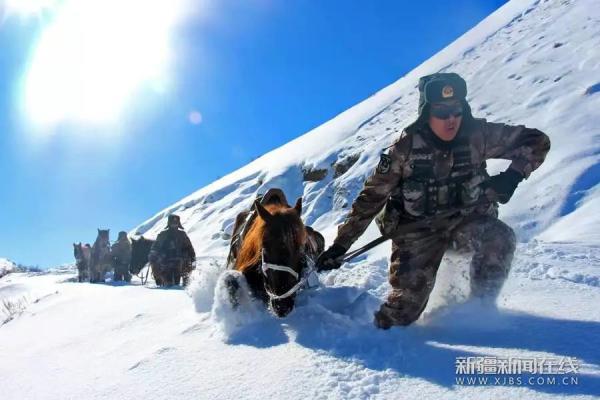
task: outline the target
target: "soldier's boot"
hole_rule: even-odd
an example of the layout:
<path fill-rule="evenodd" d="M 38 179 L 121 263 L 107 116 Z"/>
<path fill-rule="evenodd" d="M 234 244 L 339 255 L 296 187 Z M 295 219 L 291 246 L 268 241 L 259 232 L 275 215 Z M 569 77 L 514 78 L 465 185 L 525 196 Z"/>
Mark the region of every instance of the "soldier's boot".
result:
<path fill-rule="evenodd" d="M 471 280 L 470 285 L 471 293 L 471 297 L 481 300 L 484 304 L 495 304 L 497 298 L 507 278 L 510 266 L 502 265 L 485 265 L 479 269 L 471 272 Z"/>
<path fill-rule="evenodd" d="M 128 265 L 122 265 L 120 272 L 121 272 L 122 280 L 126 282 L 130 282 L 131 280 L 131 275 L 129 274 L 129 270 Z"/>
<path fill-rule="evenodd" d="M 417 303 L 407 300 L 403 301 L 401 297 L 394 300 L 394 303 L 387 302 L 381 305 L 379 310 L 374 315 L 374 322 L 375 326 L 381 329 L 388 329 L 394 326 L 406 326 L 411 324 L 417 320 L 424 310 L 427 304 L 428 298 L 425 299 Z"/>
<path fill-rule="evenodd" d="M 470 269 L 471 279 L 470 283 L 471 291 L 471 297 L 479 299 L 488 304 L 494 304 L 508 276 L 516 247 L 516 238 L 512 229 L 499 220 L 487 225 L 485 232 L 480 237 L 476 239 L 475 253 L 472 260 Z"/>

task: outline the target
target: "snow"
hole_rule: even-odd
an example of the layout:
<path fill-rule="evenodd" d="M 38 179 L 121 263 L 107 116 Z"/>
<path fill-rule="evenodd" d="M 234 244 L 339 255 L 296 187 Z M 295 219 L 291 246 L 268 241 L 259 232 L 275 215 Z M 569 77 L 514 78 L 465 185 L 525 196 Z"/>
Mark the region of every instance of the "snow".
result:
<path fill-rule="evenodd" d="M 13 262 L 5 258 L 0 258 L 0 277 L 1 277 L 11 272 L 17 268 L 16 264 Z"/>
<path fill-rule="evenodd" d="M 12 273 L 0 279 L 0 304 L 6 304 L 0 334 L 0 368 L 2 399 L 118 398 L 122 399 L 257 398 L 482 398 L 554 399 L 563 397 L 596 398 L 600 393 L 600 246 L 598 202 L 600 100 L 597 91 L 600 56 L 600 10 L 595 0 L 547 1 L 513 0 L 406 76 L 328 122 L 179 201 L 136 227 L 131 233 L 153 238 L 165 226 L 168 214 L 178 212 L 200 258 L 188 290 L 142 287 L 136 278 L 131 285 L 76 284 L 72 269 L 40 274 Z M 304 221 L 323 233 L 329 245 L 339 224 L 379 159 L 380 150 L 389 145 L 416 116 L 418 76 L 441 70 L 458 72 L 468 81 L 470 102 L 475 116 L 539 128 L 551 136 L 552 148 L 544 165 L 519 187 L 511 203 L 501 207 L 501 217 L 516 229 L 520 241 L 510 275 L 496 308 L 468 301 L 468 261 L 450 253 L 445 257 L 425 313 L 413 326 L 382 331 L 372 326 L 372 315 L 388 292 L 387 273 L 390 243 L 381 245 L 338 270 L 321 274 L 319 287 L 302 292 L 294 311 L 284 319 L 276 319 L 249 297 L 242 299 L 239 309 L 231 310 L 223 284 L 223 267 L 235 215 L 249 207 L 256 195 L 272 187 L 282 187 L 291 203 L 302 195 Z M 455 383 L 455 358 L 468 356 L 527 357 L 576 357 L 581 363 L 579 385 L 509 385 L 465 386 Z M 303 182 L 303 170 L 327 170 L 324 180 Z M 343 175 L 334 177 L 335 165 L 352 158 L 357 160 Z M 355 247 L 375 238 L 379 233 L 372 223 Z M 507 165 L 499 160 L 488 167 L 493 174 Z"/>
<path fill-rule="evenodd" d="M 472 302 L 450 305 L 464 297 L 464 282 L 451 279 L 465 262 L 451 256 L 445 259 L 430 305 L 424 317 L 409 329 L 377 330 L 371 323 L 371 315 L 388 288 L 384 261 L 372 255 L 352 266 L 323 275 L 321 287 L 303 293 L 296 308 L 285 320 L 276 319 L 261 308 L 246 304 L 243 311 L 232 311 L 220 296 L 202 296 L 194 284 L 186 291 L 142 286 L 136 278 L 132 285 L 100 285 L 75 283 L 75 273 L 26 275 L 18 272 L 0 279 L 0 299 L 36 292 L 21 315 L 0 328 L 0 353 L 8 362 L 0 363 L 0 389 L 5 399 L 117 398 L 121 399 L 208 398 L 226 399 L 235 398 L 413 398 L 418 393 L 426 398 L 554 398 L 570 395 L 592 398 L 600 393 L 600 320 L 598 280 L 600 276 L 600 248 L 570 244 L 548 244 L 534 241 L 519 246 L 517 259 L 497 310 Z M 455 358 L 474 355 L 532 357 L 576 357 L 583 363 L 578 386 L 461 386 L 454 383 Z M 218 280 L 213 280 L 204 291 L 218 291 Z M 218 261 L 204 259 L 202 267 Z M 199 272 L 210 274 L 211 268 L 201 268 Z M 9 288 L 21 287 L 20 291 L 5 292 Z M 198 303 L 193 308 L 190 297 Z"/>

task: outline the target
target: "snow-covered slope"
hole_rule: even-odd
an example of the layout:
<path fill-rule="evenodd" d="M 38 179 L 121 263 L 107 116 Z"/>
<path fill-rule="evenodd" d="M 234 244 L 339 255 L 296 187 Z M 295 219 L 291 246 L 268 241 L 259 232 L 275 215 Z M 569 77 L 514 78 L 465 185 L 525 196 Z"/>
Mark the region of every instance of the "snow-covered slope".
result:
<path fill-rule="evenodd" d="M 282 187 L 291 199 L 302 196 L 304 201 L 303 218 L 324 233 L 329 242 L 334 238 L 334 225 L 343 218 L 365 179 L 377 163 L 381 149 L 389 145 L 416 116 L 418 97 L 416 85 L 420 76 L 438 71 L 454 71 L 466 78 L 469 88 L 469 100 L 476 116 L 508 123 L 523 124 L 543 130 L 552 138 L 552 150 L 542 167 L 520 186 L 510 204 L 501 209 L 502 217 L 517 229 L 521 241 L 537 236 L 546 240 L 598 242 L 599 213 L 587 213 L 585 204 L 596 201 L 599 192 L 590 190 L 598 184 L 600 173 L 600 15 L 598 2 L 594 0 L 564 1 L 540 1 L 514 0 L 503 7 L 461 38 L 395 83 L 330 121 L 223 178 L 203 188 L 161 212 L 132 232 L 152 236 L 164 227 L 166 215 L 173 212 L 179 213 L 201 255 L 223 255 L 236 213 L 250 206 L 255 196 L 271 187 Z M 327 170 L 327 175 L 319 182 L 303 182 L 303 170 Z M 344 175 L 335 177 L 335 165 L 358 159 Z M 490 163 L 491 173 L 507 166 L 505 162 Z M 566 222 L 570 229 L 561 229 Z"/>
<path fill-rule="evenodd" d="M 117 398 L 122 399 L 368 398 L 405 399 L 478 398 L 596 398 L 600 393 L 600 266 L 598 159 L 600 155 L 600 8 L 597 0 L 559 1 L 513 0 L 443 51 L 395 83 L 323 125 L 191 195 L 140 225 L 133 232 L 151 237 L 164 227 L 168 213 L 179 213 L 199 255 L 198 267 L 188 291 L 141 287 L 136 278 L 131 286 L 76 284 L 73 273 L 9 274 L 0 280 L 0 322 L 0 392 L 3 399 Z M 282 187 L 291 201 L 302 195 L 304 221 L 323 232 L 329 244 L 364 180 L 377 163 L 380 149 L 390 144 L 416 115 L 418 76 L 441 70 L 458 72 L 467 79 L 474 114 L 491 120 L 525 124 L 546 131 L 554 144 L 546 162 L 518 190 L 513 201 L 501 210 L 503 218 L 516 228 L 521 239 L 510 276 L 499 301 L 499 310 L 464 301 L 468 290 L 468 261 L 453 254 L 445 258 L 424 317 L 411 327 L 380 332 L 372 324 L 372 314 L 387 293 L 388 242 L 338 270 L 322 274 L 320 287 L 302 292 L 295 310 L 286 319 L 278 320 L 250 301 L 243 301 L 239 311 L 229 310 L 219 279 L 235 214 L 249 207 L 256 195 L 271 187 Z M 455 381 L 456 356 L 575 358 L 582 364 L 577 384 L 512 384 L 506 381 L 485 386 L 463 386 Z M 374 238 L 378 231 L 372 224 L 358 244 Z M 489 169 L 498 171 L 505 163 L 496 161 Z"/>

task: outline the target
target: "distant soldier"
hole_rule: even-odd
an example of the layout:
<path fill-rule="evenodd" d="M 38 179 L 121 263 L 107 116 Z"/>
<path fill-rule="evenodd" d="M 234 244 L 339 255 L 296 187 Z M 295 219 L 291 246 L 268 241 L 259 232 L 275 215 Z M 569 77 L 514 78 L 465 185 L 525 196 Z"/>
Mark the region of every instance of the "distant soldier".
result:
<path fill-rule="evenodd" d="M 159 233 L 156 240 L 152 246 L 148 259 L 151 263 L 153 275 L 158 286 L 179 285 L 181 278 L 183 278 L 183 284 L 187 285 L 189 277 L 195 262 L 195 252 L 192 244 L 189 238 L 183 229 L 179 216 L 173 214 L 168 216 L 167 228 Z"/>
<path fill-rule="evenodd" d="M 105 274 L 112 267 L 112 263 L 109 234 L 109 230 L 102 230 L 98 229 L 98 235 L 92 247 L 91 252 L 90 272 L 89 275 L 91 284 L 99 282 L 101 283 L 105 282 Z"/>
<path fill-rule="evenodd" d="M 131 260 L 132 250 L 132 246 L 126 232 L 123 231 L 119 232 L 117 241 L 111 246 L 111 251 L 114 273 L 113 281 L 122 281 L 131 282 L 131 275 L 129 272 L 129 267 Z"/>
<path fill-rule="evenodd" d="M 507 204 L 518 184 L 542 164 L 551 145 L 548 136 L 536 129 L 490 122 L 474 118 L 466 98 L 467 92 L 466 82 L 456 73 L 438 73 L 420 78 L 419 116 L 382 155 L 378 166 L 365 183 L 344 223 L 340 225 L 333 245 L 318 258 L 317 265 L 318 270 L 338 269 L 341 258 L 364 231 L 378 213 L 377 223 L 382 233 L 393 239 L 389 278 L 392 289 L 386 301 L 375 315 L 375 326 L 386 329 L 396 325 L 407 325 L 417 320 L 425 308 L 434 285 L 436 274 L 444 254 L 449 248 L 474 252 L 471 264 L 471 295 L 494 304 L 509 272 L 516 244 L 513 230 L 497 218 L 498 202 Z M 506 171 L 491 177 L 486 172 L 487 159 L 505 159 L 513 161 Z M 413 227 L 408 231 L 402 229 L 406 225 Z"/>

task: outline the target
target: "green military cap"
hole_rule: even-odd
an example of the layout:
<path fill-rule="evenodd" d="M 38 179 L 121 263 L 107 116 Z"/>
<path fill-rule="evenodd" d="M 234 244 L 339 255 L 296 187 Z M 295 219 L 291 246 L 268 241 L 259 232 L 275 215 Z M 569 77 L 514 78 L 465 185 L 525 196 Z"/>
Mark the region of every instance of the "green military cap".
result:
<path fill-rule="evenodd" d="M 179 216 L 175 214 L 172 214 L 168 216 L 167 226 L 169 226 L 176 223 L 178 226 L 178 228 L 183 229 L 183 227 L 180 221 L 180 217 Z"/>
<path fill-rule="evenodd" d="M 465 80 L 456 73 L 435 73 L 420 78 L 418 87 L 420 96 L 419 99 L 419 117 L 423 116 L 424 111 L 427 106 L 433 103 L 448 100 L 459 100 L 465 105 L 467 104 L 466 100 L 467 88 Z"/>

